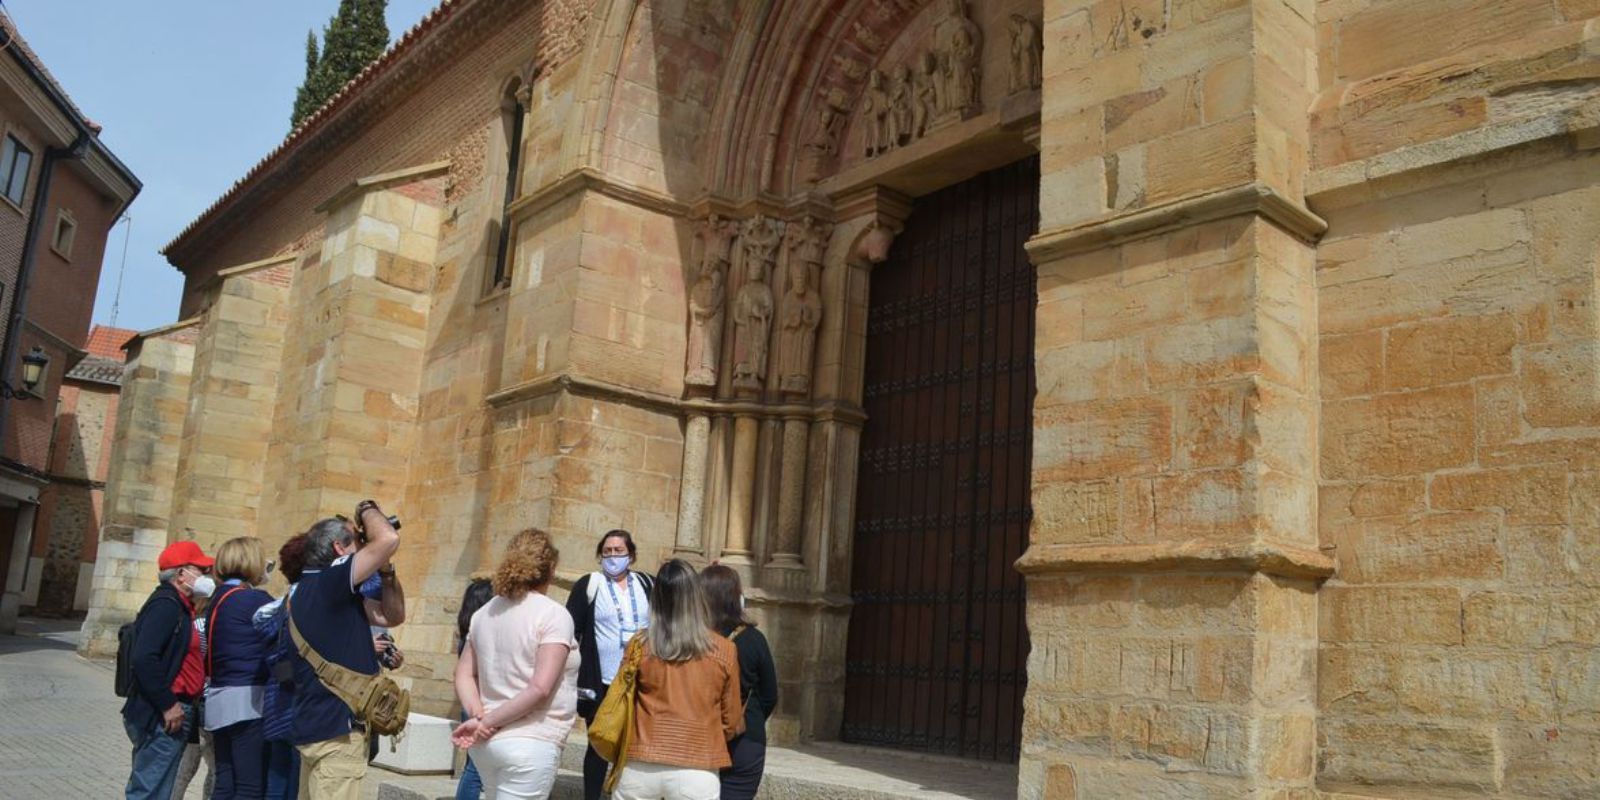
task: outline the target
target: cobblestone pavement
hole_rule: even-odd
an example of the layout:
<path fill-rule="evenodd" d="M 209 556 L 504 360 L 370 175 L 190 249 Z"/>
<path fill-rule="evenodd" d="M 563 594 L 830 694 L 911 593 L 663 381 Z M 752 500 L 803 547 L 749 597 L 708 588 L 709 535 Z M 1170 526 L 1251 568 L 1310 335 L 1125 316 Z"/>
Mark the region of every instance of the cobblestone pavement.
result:
<path fill-rule="evenodd" d="M 120 717 L 121 699 L 113 695 L 111 663 L 86 661 L 75 654 L 79 622 L 22 619 L 18 636 L 0 636 L 0 800 L 110 799 L 122 797 L 132 753 Z M 185 800 L 202 800 L 203 768 L 191 786 Z M 370 775 L 365 787 L 365 798 L 376 798 L 378 781 Z"/>

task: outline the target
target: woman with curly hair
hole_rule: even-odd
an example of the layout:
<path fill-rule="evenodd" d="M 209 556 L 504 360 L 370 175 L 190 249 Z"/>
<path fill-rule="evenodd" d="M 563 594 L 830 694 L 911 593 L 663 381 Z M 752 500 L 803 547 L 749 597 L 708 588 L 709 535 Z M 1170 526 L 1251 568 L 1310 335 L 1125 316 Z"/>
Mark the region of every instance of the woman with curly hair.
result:
<path fill-rule="evenodd" d="M 553 788 L 562 747 L 577 718 L 577 677 L 579 658 L 572 619 L 564 607 L 545 596 L 560 556 L 547 533 L 531 528 L 515 535 L 491 581 L 496 596 L 473 614 L 455 674 L 456 691 L 468 718 L 453 734 L 456 745 L 468 748 L 489 798 L 547 798 Z"/>

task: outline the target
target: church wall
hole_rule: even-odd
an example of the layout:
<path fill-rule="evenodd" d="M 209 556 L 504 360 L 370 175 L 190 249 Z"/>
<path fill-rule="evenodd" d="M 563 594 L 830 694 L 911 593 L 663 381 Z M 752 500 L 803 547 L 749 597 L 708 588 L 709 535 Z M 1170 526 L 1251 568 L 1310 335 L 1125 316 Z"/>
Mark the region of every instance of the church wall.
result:
<path fill-rule="evenodd" d="M 1319 598 L 1322 632 L 1318 693 L 1320 782 L 1329 789 L 1361 784 L 1360 796 L 1408 796 L 1422 786 L 1500 797 L 1583 797 L 1600 792 L 1593 756 L 1600 748 L 1593 619 L 1600 595 L 1591 576 L 1600 559 L 1595 462 L 1600 406 L 1597 392 L 1596 268 L 1600 230 L 1593 213 L 1600 191 L 1600 156 L 1557 143 L 1539 151 L 1487 159 L 1431 176 L 1366 184 L 1362 201 L 1328 199 L 1330 229 L 1318 252 L 1323 400 L 1320 533 L 1342 564 Z"/>

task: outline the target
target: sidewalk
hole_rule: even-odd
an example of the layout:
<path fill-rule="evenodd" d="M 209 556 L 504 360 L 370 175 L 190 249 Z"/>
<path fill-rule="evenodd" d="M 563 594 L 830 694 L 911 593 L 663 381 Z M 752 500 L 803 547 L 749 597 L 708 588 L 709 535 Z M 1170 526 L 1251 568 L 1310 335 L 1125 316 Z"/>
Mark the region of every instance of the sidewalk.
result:
<path fill-rule="evenodd" d="M 112 670 L 110 662 L 90 662 L 75 655 L 79 622 L 24 618 L 17 636 L 0 636 L 0 800 L 39 800 L 43 798 L 121 798 L 129 767 L 130 749 L 120 718 L 121 699 L 112 692 Z M 832 743 L 821 743 L 769 751 L 767 774 L 761 796 L 773 800 L 857 800 L 1000 800 L 1016 796 L 1015 766 L 985 764 Z M 376 768 L 369 770 L 363 793 L 364 800 L 431 800 L 453 796 L 454 781 L 447 778 L 399 776 Z M 577 734 L 568 749 L 563 779 L 554 798 L 579 796 L 582 737 Z M 187 800 L 202 800 L 203 769 L 186 794 Z"/>
<path fill-rule="evenodd" d="M 122 700 L 113 694 L 111 663 L 86 661 L 75 654 L 80 621 L 20 619 L 18 636 L 0 636 L 0 800 L 39 800 L 43 798 L 122 798 L 132 753 L 119 716 Z M 365 783 L 364 798 L 376 800 L 379 782 L 387 774 L 376 770 Z M 202 800 L 203 767 L 186 794 L 186 800 Z"/>

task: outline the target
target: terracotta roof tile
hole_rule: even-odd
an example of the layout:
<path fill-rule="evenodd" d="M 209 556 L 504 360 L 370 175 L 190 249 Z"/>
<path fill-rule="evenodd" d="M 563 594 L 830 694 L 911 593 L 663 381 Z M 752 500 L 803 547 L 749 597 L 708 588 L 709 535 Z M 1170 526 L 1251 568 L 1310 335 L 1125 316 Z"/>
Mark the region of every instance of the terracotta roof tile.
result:
<path fill-rule="evenodd" d="M 119 363 L 125 360 L 123 348 L 131 338 L 137 335 L 137 331 L 101 325 L 95 325 L 91 331 L 84 349 L 93 357 L 99 357 L 114 360 Z"/>

